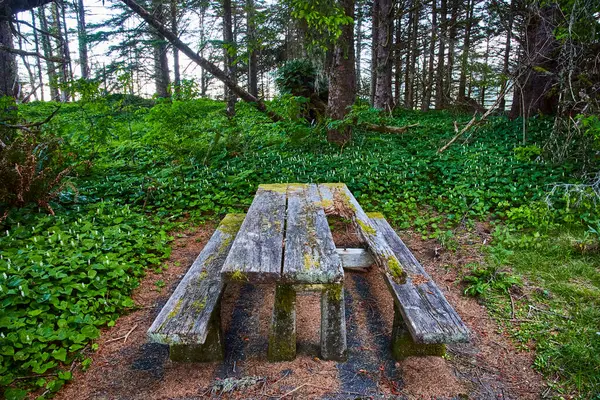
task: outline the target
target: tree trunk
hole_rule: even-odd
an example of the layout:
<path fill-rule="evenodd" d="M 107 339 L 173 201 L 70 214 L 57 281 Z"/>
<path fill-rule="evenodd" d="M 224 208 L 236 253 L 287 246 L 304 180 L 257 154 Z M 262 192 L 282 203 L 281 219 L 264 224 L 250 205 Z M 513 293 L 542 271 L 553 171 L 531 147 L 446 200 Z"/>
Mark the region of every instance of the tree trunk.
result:
<path fill-rule="evenodd" d="M 198 10 L 199 20 L 199 30 L 200 52 L 200 58 L 204 59 L 204 53 L 206 40 L 205 31 L 206 7 L 200 6 L 200 9 Z M 200 65 L 200 97 L 206 97 L 209 83 L 210 81 L 207 70 Z"/>
<path fill-rule="evenodd" d="M 53 56 L 52 42 L 48 33 L 42 33 L 41 38 L 43 51 L 46 58 L 46 66 L 49 80 L 50 92 L 50 97 L 52 101 L 60 101 L 60 94 L 58 88 L 58 81 L 57 66 L 51 59 Z M 45 32 L 49 32 L 49 26 L 44 7 L 40 7 L 38 11 L 38 17 L 40 21 L 40 27 Z"/>
<path fill-rule="evenodd" d="M 175 97 L 179 99 L 181 92 L 181 79 L 180 75 L 179 54 L 179 50 L 175 47 L 173 47 L 173 61 L 174 83 L 174 87 Z M 178 35 L 178 20 L 177 22 L 178 5 L 177 0 L 171 0 L 170 6 L 171 18 L 171 26 L 172 32 L 176 35 Z"/>
<path fill-rule="evenodd" d="M 420 0 L 416 0 L 413 4 L 411 23 L 410 47 L 409 56 L 409 62 L 406 67 L 409 72 L 407 82 L 407 103 L 406 105 L 408 109 L 414 109 L 415 105 L 415 86 L 417 66 L 418 48 L 418 29 L 420 17 L 420 9 L 421 7 Z"/>
<path fill-rule="evenodd" d="M 501 87 L 500 92 L 502 93 L 499 105 L 499 109 L 503 112 L 507 111 L 506 110 L 506 97 L 504 93 L 507 84 L 509 71 L 509 66 L 511 47 L 512 34 L 514 15 L 514 0 L 511 0 L 510 5 L 510 9 L 508 15 L 508 24 L 506 34 L 505 50 L 504 52 L 503 67 L 501 79 Z"/>
<path fill-rule="evenodd" d="M 18 80 L 16 60 L 15 54 L 5 51 L 0 50 L 0 96 L 6 96 L 15 97 L 17 94 L 17 86 Z M 0 19 L 0 44 L 8 49 L 13 49 L 14 47 L 12 33 L 8 19 Z"/>
<path fill-rule="evenodd" d="M 256 10 L 254 0 L 246 0 L 247 14 L 247 29 L 248 51 L 248 90 L 253 96 L 258 97 L 258 64 L 257 49 L 256 26 Z"/>
<path fill-rule="evenodd" d="M 74 4 L 75 4 L 77 15 L 78 43 L 79 59 L 80 65 L 81 75 L 83 79 L 89 79 L 89 63 L 88 59 L 87 38 L 87 29 L 85 17 L 85 10 L 83 0 L 76 0 Z"/>
<path fill-rule="evenodd" d="M 394 106 L 399 108 L 400 104 L 402 79 L 402 62 L 403 44 L 404 44 L 402 36 L 402 22 L 404 11 L 404 5 L 400 1 L 398 4 L 396 18 L 395 38 L 394 53 L 394 102 Z"/>
<path fill-rule="evenodd" d="M 514 118 L 518 116 L 528 117 L 535 114 L 540 113 L 547 115 L 555 114 L 558 104 L 558 96 L 550 90 L 556 82 L 555 72 L 557 67 L 556 55 L 559 44 L 554 35 L 554 29 L 556 28 L 559 10 L 556 6 L 548 5 L 538 9 L 532 9 L 526 24 L 525 41 L 521 54 L 522 58 L 520 63 L 523 67 L 519 74 L 514 91 L 513 103 L 511 108 L 510 117 Z"/>
<path fill-rule="evenodd" d="M 54 26 L 56 30 L 56 35 L 60 38 L 59 43 L 59 51 L 64 59 L 61 65 L 61 72 L 58 76 L 58 80 L 61 87 L 60 94 L 60 102 L 67 102 L 69 98 L 68 90 L 66 88 L 67 83 L 69 80 L 68 63 L 67 65 L 68 53 L 68 49 L 66 46 L 67 37 L 63 36 L 61 18 L 61 13 L 59 7 L 59 1 L 52 3 L 52 14 Z"/>
<path fill-rule="evenodd" d="M 334 120 L 343 120 L 348 113 L 355 99 L 356 91 L 355 57 L 354 50 L 354 26 L 352 22 L 341 27 L 342 32 L 335 44 L 333 55 L 333 60 L 329 76 L 328 117 Z M 352 130 L 351 125 L 346 125 L 341 128 L 328 130 L 327 137 L 328 141 L 343 145 L 351 140 Z M 339 4 L 347 16 L 353 17 L 354 13 L 354 0 L 339 0 Z"/>
<path fill-rule="evenodd" d="M 40 97 L 43 102 L 45 100 L 44 91 L 44 85 L 42 69 L 41 64 L 41 58 L 36 56 L 36 64 L 38 76 L 40 91 Z M 30 15 L 32 22 L 33 31 L 35 48 L 36 53 L 40 54 L 40 45 L 39 38 L 37 30 L 36 21 L 36 16 L 34 10 L 30 10 Z"/>
<path fill-rule="evenodd" d="M 65 0 L 57 0 L 60 7 L 60 17 L 62 20 L 62 31 L 64 34 L 64 45 L 63 49 L 64 51 L 63 56 L 67 64 L 68 78 L 68 83 L 74 80 L 73 69 L 70 53 L 69 42 L 68 29 L 66 21 L 66 5 Z"/>
<path fill-rule="evenodd" d="M 447 0 L 441 0 L 440 17 L 440 30 L 438 54 L 438 59 L 436 75 L 436 84 L 435 107 L 437 109 L 441 109 L 445 108 L 444 87 L 445 65 L 445 47 L 447 39 Z"/>
<path fill-rule="evenodd" d="M 390 110 L 393 108 L 392 89 L 392 61 L 391 57 L 392 53 L 393 7 L 393 0 L 376 0 L 378 4 L 378 32 L 377 36 L 378 40 L 377 47 L 377 66 L 376 83 L 374 103 L 374 109 Z"/>
<path fill-rule="evenodd" d="M 358 94 L 361 89 L 361 56 L 363 45 L 363 38 L 362 23 L 364 18 L 363 7 L 361 0 L 358 1 L 356 16 L 356 50 L 355 59 L 356 67 L 355 65 L 356 77 L 356 90 Z"/>
<path fill-rule="evenodd" d="M 377 59 L 379 26 L 379 13 L 378 6 L 379 8 L 378 0 L 373 0 L 372 5 L 371 13 L 372 19 L 372 31 L 371 54 L 371 70 L 370 93 L 370 103 L 373 107 L 375 101 L 376 83 L 377 79 L 378 59 Z"/>
<path fill-rule="evenodd" d="M 21 57 L 22 62 L 24 66 L 27 71 L 30 83 L 31 88 L 31 92 L 28 97 L 34 96 L 35 100 L 38 100 L 36 91 L 36 87 L 35 78 L 30 65 L 28 61 L 25 53 L 25 49 L 23 47 L 22 39 L 23 35 L 22 35 L 19 22 L 17 22 L 13 25 L 17 28 L 18 46 L 19 50 L 22 52 Z"/>
<path fill-rule="evenodd" d="M 462 105 L 466 100 L 465 96 L 467 75 L 469 56 L 471 41 L 471 35 L 473 20 L 473 16 L 475 4 L 475 0 L 469 0 L 467 3 L 467 18 L 465 22 L 465 28 L 461 59 L 461 66 L 457 98 L 457 102 Z"/>
<path fill-rule="evenodd" d="M 488 71 L 487 73 L 488 67 L 489 58 L 490 38 L 489 33 L 486 39 L 486 49 L 484 57 L 484 64 L 485 66 L 482 79 L 482 83 L 480 89 L 480 100 L 479 102 L 482 107 L 485 108 L 485 100 L 487 87 Z"/>
<path fill-rule="evenodd" d="M 235 45 L 233 33 L 232 6 L 231 0 L 223 0 L 223 36 L 225 73 L 229 76 L 230 80 L 235 84 L 237 84 L 234 61 L 235 59 Z M 234 92 L 230 90 L 226 84 L 224 88 L 225 97 L 227 104 L 227 115 L 232 118 L 235 114 L 235 109 L 236 97 Z"/>
<path fill-rule="evenodd" d="M 431 39 L 429 44 L 428 67 L 427 78 L 425 84 L 425 88 L 423 98 L 421 105 L 421 111 L 428 111 L 430 106 L 433 86 L 434 70 L 435 46 L 437 38 L 437 9 L 436 0 L 432 0 L 432 14 L 431 35 Z"/>
<path fill-rule="evenodd" d="M 153 36 L 155 87 L 155 93 L 157 97 L 165 98 L 170 97 L 169 90 L 170 81 L 167 48 L 167 44 L 163 36 L 159 32 L 154 32 Z M 157 21 L 163 25 L 165 25 L 166 18 L 164 2 L 157 0 L 152 0 L 153 13 Z"/>
<path fill-rule="evenodd" d="M 451 100 L 453 81 L 454 60 L 454 56 L 457 32 L 457 22 L 460 4 L 458 0 L 451 0 L 451 17 L 448 32 L 448 56 L 446 68 L 446 76 L 444 88 L 444 98 L 446 103 Z"/>
<path fill-rule="evenodd" d="M 414 0 L 409 0 L 409 11 L 407 27 L 406 42 L 405 60 L 404 75 L 404 107 L 409 109 L 409 105 L 412 104 L 412 93 L 413 83 L 411 79 L 411 53 L 410 44 L 412 43 L 413 27 L 413 23 L 412 23 L 414 14 L 413 10 L 414 6 Z"/>

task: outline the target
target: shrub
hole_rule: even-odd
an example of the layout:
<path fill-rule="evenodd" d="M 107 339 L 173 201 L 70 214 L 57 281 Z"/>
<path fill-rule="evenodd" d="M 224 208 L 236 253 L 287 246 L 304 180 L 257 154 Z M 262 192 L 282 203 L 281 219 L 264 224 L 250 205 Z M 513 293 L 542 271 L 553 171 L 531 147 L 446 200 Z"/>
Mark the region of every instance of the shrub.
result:
<path fill-rule="evenodd" d="M 57 196 L 69 182 L 65 179 L 73 169 L 74 165 L 67 165 L 68 159 L 59 152 L 61 142 L 54 138 L 40 140 L 38 132 L 26 132 L 20 134 L 0 152 L 0 204 L 22 207 L 30 203 L 34 203 L 54 214 L 49 202 Z"/>

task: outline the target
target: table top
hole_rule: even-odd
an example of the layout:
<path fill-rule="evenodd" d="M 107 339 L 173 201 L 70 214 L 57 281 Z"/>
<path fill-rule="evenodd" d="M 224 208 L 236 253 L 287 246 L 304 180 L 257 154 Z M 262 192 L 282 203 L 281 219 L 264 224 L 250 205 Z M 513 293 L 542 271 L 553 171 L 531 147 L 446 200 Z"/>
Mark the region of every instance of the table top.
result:
<path fill-rule="evenodd" d="M 325 284 L 343 282 L 343 268 L 327 220 L 325 212 L 327 201 L 323 199 L 318 184 L 284 184 L 260 185 L 220 273 L 226 279 L 256 283 Z"/>

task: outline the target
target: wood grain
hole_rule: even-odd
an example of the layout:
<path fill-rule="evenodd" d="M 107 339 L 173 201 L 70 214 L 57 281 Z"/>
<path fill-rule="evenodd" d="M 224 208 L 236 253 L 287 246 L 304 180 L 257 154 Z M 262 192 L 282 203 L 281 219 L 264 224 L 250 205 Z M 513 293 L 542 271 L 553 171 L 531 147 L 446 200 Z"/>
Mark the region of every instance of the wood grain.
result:
<path fill-rule="evenodd" d="M 381 233 L 376 229 L 371 220 L 364 211 L 345 184 L 319 184 L 319 190 L 323 204 L 327 212 L 351 219 L 358 233 L 366 243 L 369 251 L 373 257 L 376 263 L 386 274 L 399 283 L 403 283 L 406 277 L 406 273 L 403 269 L 401 264 Z"/>
<path fill-rule="evenodd" d="M 282 276 L 283 282 L 312 284 L 321 283 L 337 283 L 343 281 L 343 272 L 341 260 L 337 253 L 336 248 L 321 201 L 317 185 L 313 184 L 307 185 L 296 185 L 288 186 L 288 198 L 285 253 Z"/>
<path fill-rule="evenodd" d="M 214 311 L 218 306 L 223 288 L 223 283 L 220 273 L 221 268 L 230 249 L 234 238 L 244 218 L 244 214 L 228 214 L 223 220 L 177 287 L 147 332 L 151 341 L 158 343 L 173 345 L 188 344 L 203 344 L 206 340 L 209 322 Z"/>
<path fill-rule="evenodd" d="M 280 279 L 281 274 L 283 251 L 283 238 L 284 232 L 287 184 L 280 185 L 260 185 L 245 218 L 222 268 L 222 274 L 225 279 L 245 281 L 255 283 L 275 282 Z"/>
<path fill-rule="evenodd" d="M 402 315 L 404 321 L 415 343 L 434 344 L 464 342 L 469 341 L 469 330 L 434 282 L 384 218 L 372 218 L 373 223 L 376 228 L 383 236 L 408 274 L 406 284 L 398 284 L 387 275 L 385 280 L 389 286 L 395 301 Z"/>

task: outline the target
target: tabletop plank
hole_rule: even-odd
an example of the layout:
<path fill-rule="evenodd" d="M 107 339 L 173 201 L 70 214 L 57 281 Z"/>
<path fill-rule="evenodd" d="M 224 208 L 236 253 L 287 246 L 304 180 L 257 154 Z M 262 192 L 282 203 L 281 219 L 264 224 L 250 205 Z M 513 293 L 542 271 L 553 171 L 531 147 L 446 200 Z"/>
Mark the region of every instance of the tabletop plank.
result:
<path fill-rule="evenodd" d="M 258 283 L 274 282 L 280 279 L 281 274 L 283 251 L 283 237 L 284 233 L 287 184 L 277 185 L 260 185 L 230 251 L 221 271 L 224 278 L 228 280 L 237 280 Z"/>
<path fill-rule="evenodd" d="M 322 204 L 317 185 L 313 184 L 290 184 L 287 193 L 288 198 L 285 251 L 282 280 L 289 283 L 314 284 L 325 284 L 343 282 L 342 264 L 335 245 Z"/>
<path fill-rule="evenodd" d="M 327 183 L 325 184 L 319 184 L 319 191 L 321 198 L 321 203 L 327 213 L 335 214 L 351 220 L 357 231 L 366 243 L 377 265 L 389 276 L 398 283 L 404 283 L 406 276 L 406 272 L 395 254 L 386 241 L 382 233 L 377 230 L 372 222 L 345 184 L 341 183 Z"/>

